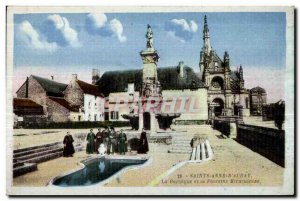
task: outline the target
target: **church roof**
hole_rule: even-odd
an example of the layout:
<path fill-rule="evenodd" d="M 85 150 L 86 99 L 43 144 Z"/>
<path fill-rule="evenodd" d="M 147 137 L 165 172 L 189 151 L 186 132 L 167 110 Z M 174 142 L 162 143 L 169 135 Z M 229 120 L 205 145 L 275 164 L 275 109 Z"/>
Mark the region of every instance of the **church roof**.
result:
<path fill-rule="evenodd" d="M 223 62 L 217 54 L 217 53 L 213 51 L 213 55 L 212 53 L 211 58 L 210 62 L 211 61 L 208 65 L 209 70 L 210 69 L 214 69 L 215 68 L 215 64 L 218 63 L 218 67 L 221 68 L 223 67 Z"/>
<path fill-rule="evenodd" d="M 135 87 L 135 91 L 139 91 L 142 86 L 142 82 L 143 72 L 141 68 L 137 70 L 112 71 L 105 72 L 97 83 L 101 92 L 106 96 L 110 93 L 115 92 L 127 92 L 128 83 L 134 83 Z M 184 69 L 184 75 L 182 79 L 179 74 L 179 70 L 177 66 L 173 66 L 171 67 L 157 68 L 158 79 L 160 83 L 163 90 L 176 90 L 187 89 L 200 88 L 205 87 L 201 80 L 193 70 L 189 66 L 184 66 L 183 71 Z"/>
<path fill-rule="evenodd" d="M 48 96 L 62 97 L 64 96 L 63 92 L 67 86 L 67 84 L 60 83 L 49 79 L 43 78 L 38 76 L 32 75 L 32 76 L 42 87 L 46 92 Z"/>
<path fill-rule="evenodd" d="M 266 93 L 265 89 L 262 88 L 258 86 L 253 88 L 249 91 L 252 93 Z"/>
<path fill-rule="evenodd" d="M 100 93 L 97 85 L 90 84 L 80 80 L 77 80 L 77 82 L 79 86 L 85 94 L 90 94 L 95 96 L 99 96 L 103 97 L 104 96 Z"/>

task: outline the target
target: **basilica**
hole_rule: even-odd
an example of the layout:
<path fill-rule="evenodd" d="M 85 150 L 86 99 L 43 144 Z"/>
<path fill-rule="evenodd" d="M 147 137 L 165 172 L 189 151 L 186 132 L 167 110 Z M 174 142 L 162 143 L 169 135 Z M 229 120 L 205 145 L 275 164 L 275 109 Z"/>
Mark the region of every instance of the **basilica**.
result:
<path fill-rule="evenodd" d="M 250 90 L 245 89 L 244 84 L 243 71 L 243 67 L 239 66 L 237 70 L 231 70 L 229 53 L 225 52 L 222 60 L 211 46 L 207 17 L 205 16 L 204 20 L 203 37 L 203 46 L 200 52 L 199 67 L 199 72 L 194 72 L 193 68 L 185 65 L 183 61 L 179 61 L 178 64 L 170 67 L 158 67 L 159 55 L 154 47 L 153 38 L 153 33 L 149 24 L 146 36 L 147 40 L 146 50 L 141 51 L 140 55 L 143 62 L 143 69 L 137 70 L 115 71 L 106 71 L 97 82 L 99 89 L 105 96 L 109 97 L 106 107 L 106 120 L 123 120 L 123 114 L 134 113 L 139 116 L 140 126 L 146 126 L 145 119 L 151 126 L 151 120 L 155 121 L 155 114 L 162 113 L 171 115 L 178 111 L 159 111 L 145 112 L 141 113 L 138 107 L 136 111 L 130 111 L 130 107 L 121 107 L 118 111 L 114 111 L 115 100 L 119 97 L 131 97 L 133 102 L 135 99 L 137 105 L 139 96 L 146 97 L 160 97 L 163 103 L 172 100 L 176 97 L 181 96 L 181 100 L 176 99 L 174 105 L 180 107 L 182 101 L 182 97 L 188 97 L 189 102 L 187 101 L 185 107 L 195 107 L 197 112 L 189 110 L 180 111 L 180 116 L 175 119 L 176 122 L 204 122 L 217 116 L 250 116 Z"/>

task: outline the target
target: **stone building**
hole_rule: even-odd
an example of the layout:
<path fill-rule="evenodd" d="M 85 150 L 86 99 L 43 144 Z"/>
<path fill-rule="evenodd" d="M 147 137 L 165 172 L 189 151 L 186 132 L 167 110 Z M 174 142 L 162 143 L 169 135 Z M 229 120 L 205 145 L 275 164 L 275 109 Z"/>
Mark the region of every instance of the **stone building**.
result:
<path fill-rule="evenodd" d="M 66 89 L 67 85 L 62 83 L 57 82 L 53 80 L 48 79 L 33 75 L 32 75 L 26 79 L 26 80 L 16 93 L 18 98 L 25 98 L 29 99 L 42 106 L 44 114 L 48 122 L 60 122 L 69 121 L 70 111 L 78 111 L 78 108 L 74 107 L 64 99 L 64 95 L 63 91 Z"/>
<path fill-rule="evenodd" d="M 74 74 L 72 79 L 68 85 L 44 78 L 33 75 L 27 78 L 23 85 L 19 89 L 16 93 L 18 99 L 23 98 L 33 102 L 41 106 L 45 117 L 47 122 L 55 122 L 78 121 L 104 121 L 104 101 L 103 96 L 98 90 L 98 86 L 90 84 L 77 79 L 77 75 Z"/>
<path fill-rule="evenodd" d="M 225 51 L 223 59 L 220 58 L 212 47 L 210 41 L 209 29 L 208 26 L 207 19 L 206 15 L 204 19 L 203 40 L 203 46 L 200 52 L 200 60 L 199 65 L 200 69 L 200 73 L 202 80 L 208 88 L 208 99 L 209 111 L 210 117 L 223 115 L 226 116 L 238 115 L 239 111 L 244 116 L 250 116 L 249 93 L 244 87 L 243 69 L 240 65 L 236 71 L 231 70 L 229 53 Z"/>
<path fill-rule="evenodd" d="M 250 91 L 250 106 L 251 104 L 250 111 L 251 115 L 258 116 L 258 115 L 260 116 L 262 115 L 263 107 L 263 106 L 267 104 L 267 95 L 265 89 L 262 88 L 257 86 L 257 87 L 252 88 Z"/>
<path fill-rule="evenodd" d="M 67 102 L 71 105 L 79 107 L 79 112 L 71 114 L 70 120 L 75 121 L 104 121 L 104 104 L 105 102 L 104 97 L 99 91 L 97 86 L 92 84 L 87 83 L 78 79 L 77 74 L 73 74 L 72 79 L 64 91 L 64 97 Z M 93 81 L 95 76 L 96 76 L 93 71 Z"/>
<path fill-rule="evenodd" d="M 26 126 L 29 124 L 36 123 L 40 123 L 44 121 L 45 121 L 45 117 L 42 105 L 38 104 L 30 99 L 26 98 L 14 98 L 13 101 L 14 124 L 14 127 L 21 127 Z"/>

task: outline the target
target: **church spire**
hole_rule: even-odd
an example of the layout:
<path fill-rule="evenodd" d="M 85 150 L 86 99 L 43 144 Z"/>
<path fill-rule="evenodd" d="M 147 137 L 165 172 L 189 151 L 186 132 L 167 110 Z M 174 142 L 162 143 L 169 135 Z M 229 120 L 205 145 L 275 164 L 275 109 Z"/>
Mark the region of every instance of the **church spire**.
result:
<path fill-rule="evenodd" d="M 209 54 L 212 48 L 211 49 L 210 41 L 209 30 L 207 21 L 207 17 L 205 14 L 204 21 L 203 37 L 203 49 L 206 54 Z"/>

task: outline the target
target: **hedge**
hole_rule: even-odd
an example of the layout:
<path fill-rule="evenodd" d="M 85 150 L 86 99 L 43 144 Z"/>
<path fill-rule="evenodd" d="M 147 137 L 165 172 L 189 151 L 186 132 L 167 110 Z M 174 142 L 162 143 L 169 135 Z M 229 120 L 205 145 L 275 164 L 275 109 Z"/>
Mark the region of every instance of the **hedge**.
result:
<path fill-rule="evenodd" d="M 81 122 L 53 122 L 42 124 L 28 124 L 22 125 L 23 128 L 38 129 L 56 129 L 60 128 L 65 129 L 71 129 L 90 128 L 102 128 L 107 126 L 112 127 L 130 127 L 130 125 L 129 121 L 107 121 L 95 122 L 87 121 L 83 121 Z"/>

